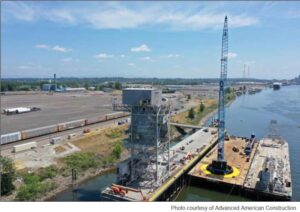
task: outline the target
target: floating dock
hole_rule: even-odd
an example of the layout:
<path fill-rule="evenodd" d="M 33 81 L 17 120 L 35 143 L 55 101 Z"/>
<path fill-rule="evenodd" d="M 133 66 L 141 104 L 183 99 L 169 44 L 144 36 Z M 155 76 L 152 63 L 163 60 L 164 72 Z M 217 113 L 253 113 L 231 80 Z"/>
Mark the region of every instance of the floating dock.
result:
<path fill-rule="evenodd" d="M 217 146 L 210 151 L 189 173 L 189 175 L 192 179 L 194 181 L 210 182 L 215 183 L 219 185 L 225 186 L 229 186 L 242 187 L 246 178 L 252 159 L 253 161 L 254 154 L 257 148 L 257 143 L 254 143 L 251 153 L 247 156 L 245 152 L 247 146 L 249 141 L 248 142 L 244 139 L 239 137 L 232 137 L 227 141 L 225 141 L 225 156 L 228 165 L 232 167 L 233 171 L 232 173 L 224 175 L 220 175 L 214 174 L 207 170 L 207 166 L 212 163 L 213 160 L 217 158 Z"/>
<path fill-rule="evenodd" d="M 281 139 L 262 139 L 259 143 L 257 150 L 257 154 L 255 154 L 254 158 L 245 181 L 244 186 L 247 191 L 257 192 L 262 196 L 268 197 L 272 199 L 285 200 L 290 200 L 292 196 L 292 190 L 291 175 L 289 155 L 289 150 L 288 143 Z"/>
<path fill-rule="evenodd" d="M 289 156 L 288 143 L 282 140 L 263 139 L 257 142 L 253 143 L 253 147 L 251 153 L 246 156 L 249 145 L 250 139 L 238 138 L 232 138 L 228 141 L 225 141 L 225 156 L 228 164 L 233 168 L 233 173 L 226 175 L 216 175 L 209 172 L 206 168 L 217 156 L 217 147 L 213 148 L 189 173 L 191 185 L 212 188 L 228 193 L 233 193 L 246 196 L 256 200 L 290 200 L 292 195 L 291 177 Z"/>
<path fill-rule="evenodd" d="M 169 176 L 162 184 L 152 188 L 147 188 L 147 182 L 133 182 L 125 187 L 126 186 L 113 185 L 103 190 L 101 194 L 101 199 L 105 201 L 169 201 L 175 198 L 178 193 L 187 183 L 187 174 L 193 167 L 202 158 L 215 146 L 217 141 L 216 130 L 215 128 L 205 128 L 197 131 L 172 147 L 170 149 L 170 171 Z"/>

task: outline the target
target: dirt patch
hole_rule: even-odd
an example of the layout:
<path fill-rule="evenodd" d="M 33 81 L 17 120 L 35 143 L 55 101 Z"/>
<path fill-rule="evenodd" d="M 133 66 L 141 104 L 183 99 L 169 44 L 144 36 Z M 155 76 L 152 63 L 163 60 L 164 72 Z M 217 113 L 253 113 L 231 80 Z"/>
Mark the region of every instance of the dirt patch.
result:
<path fill-rule="evenodd" d="M 128 135 L 126 135 L 125 131 L 128 130 L 129 125 L 125 125 L 123 126 L 113 127 L 101 130 L 101 131 L 96 134 L 90 135 L 88 135 L 82 138 L 80 138 L 71 142 L 73 144 L 82 150 L 82 151 L 93 152 L 98 154 L 104 156 L 111 154 L 113 147 L 114 143 L 121 140 L 128 138 Z M 118 132 L 118 136 L 111 136 L 109 135 L 115 134 L 117 134 L 114 132 Z"/>
<path fill-rule="evenodd" d="M 62 146 L 58 146 L 54 148 L 55 152 L 58 154 L 66 151 L 66 149 Z"/>

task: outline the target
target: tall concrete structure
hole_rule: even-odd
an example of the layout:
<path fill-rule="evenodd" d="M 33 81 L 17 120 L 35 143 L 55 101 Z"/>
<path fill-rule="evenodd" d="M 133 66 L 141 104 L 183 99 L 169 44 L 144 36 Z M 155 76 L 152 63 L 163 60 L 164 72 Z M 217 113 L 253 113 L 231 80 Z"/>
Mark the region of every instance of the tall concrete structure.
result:
<path fill-rule="evenodd" d="M 130 137 L 128 145 L 128 148 L 131 154 L 131 157 L 118 165 L 118 183 L 123 185 L 134 184 L 138 187 L 143 188 L 153 188 L 159 186 L 169 175 L 170 144 L 169 133 L 169 124 L 168 119 L 170 107 L 164 102 L 162 102 L 162 92 L 160 89 L 150 88 L 129 88 L 123 90 L 123 105 L 131 111 L 131 116 Z"/>

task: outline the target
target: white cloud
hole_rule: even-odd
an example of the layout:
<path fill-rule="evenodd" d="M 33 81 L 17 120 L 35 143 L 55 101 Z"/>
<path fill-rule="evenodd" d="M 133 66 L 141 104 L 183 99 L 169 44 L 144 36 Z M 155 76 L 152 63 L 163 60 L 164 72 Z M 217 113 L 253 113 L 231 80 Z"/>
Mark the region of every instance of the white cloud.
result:
<path fill-rule="evenodd" d="M 4 14 L 8 14 L 12 18 L 25 21 L 41 20 L 41 19 L 63 24 L 88 26 L 97 29 L 128 29 L 154 27 L 162 27 L 167 30 L 192 30 L 213 29 L 222 27 L 225 15 L 229 16 L 229 26 L 232 28 L 249 26 L 257 24 L 260 20 L 256 17 L 250 16 L 245 13 L 231 13 L 222 8 L 211 5 L 201 5 L 199 2 L 200 7 L 196 5 L 169 4 L 159 3 L 150 3 L 130 5 L 114 2 L 107 3 L 101 2 L 101 4 L 94 3 L 82 5 L 81 4 L 70 7 L 63 5 L 55 7 L 44 7 L 40 4 L 21 3 L 11 2 L 9 7 L 5 6 L 3 8 Z"/>
<path fill-rule="evenodd" d="M 55 45 L 55 46 L 51 48 L 51 50 L 56 51 L 63 52 L 67 52 L 72 51 L 72 49 L 68 49 L 64 47 L 57 45 Z"/>
<path fill-rule="evenodd" d="M 76 22 L 76 18 L 73 14 L 72 11 L 65 9 L 56 9 L 58 10 L 53 10 L 48 13 L 45 14 L 46 18 L 54 22 L 58 22 L 70 24 L 75 24 Z"/>
<path fill-rule="evenodd" d="M 135 67 L 137 65 L 134 63 L 128 63 L 128 66 Z"/>
<path fill-rule="evenodd" d="M 46 44 L 39 44 L 35 45 L 35 48 L 45 49 L 55 51 L 64 52 L 68 52 L 73 50 L 71 49 L 70 49 L 57 45 L 56 45 L 52 47 Z"/>
<path fill-rule="evenodd" d="M 120 57 L 123 58 L 128 57 L 126 55 L 122 54 L 121 53 Z"/>
<path fill-rule="evenodd" d="M 232 52 L 228 52 L 228 59 L 232 59 L 237 57 L 238 56 L 237 53 Z"/>
<path fill-rule="evenodd" d="M 96 59 L 106 59 L 113 58 L 113 55 L 111 55 L 104 53 L 100 53 L 94 56 Z"/>
<path fill-rule="evenodd" d="M 0 12 L 3 12 L 3 17 L 10 18 L 15 18 L 13 19 L 29 22 L 33 21 L 36 15 L 36 12 L 34 6 L 31 4 L 19 1 L 14 1 L 16 2 L 10 1 L 6 1 L 8 2 L 1 2 L 2 5 L 0 6 L 3 6 L 1 10 L 3 10 Z"/>
<path fill-rule="evenodd" d="M 141 46 L 131 48 L 131 51 L 134 52 L 150 52 L 151 50 L 146 44 L 142 44 Z"/>

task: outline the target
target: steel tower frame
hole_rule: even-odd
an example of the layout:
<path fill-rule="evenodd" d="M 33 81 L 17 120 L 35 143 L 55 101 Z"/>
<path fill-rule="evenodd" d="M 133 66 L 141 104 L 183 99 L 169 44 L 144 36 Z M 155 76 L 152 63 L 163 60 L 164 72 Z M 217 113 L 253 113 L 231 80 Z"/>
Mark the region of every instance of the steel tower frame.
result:
<path fill-rule="evenodd" d="M 228 52 L 228 23 L 227 16 L 225 16 L 223 32 L 222 39 L 221 61 L 221 69 L 219 87 L 219 95 L 218 116 L 219 123 L 218 132 L 218 153 L 217 160 L 220 161 L 225 161 L 224 150 L 225 125 L 225 102 L 226 96 L 227 76 L 227 72 Z"/>

